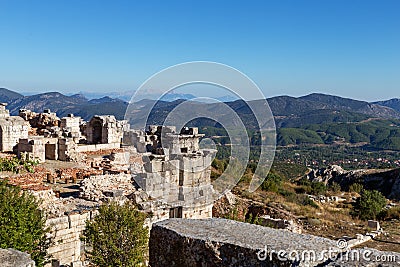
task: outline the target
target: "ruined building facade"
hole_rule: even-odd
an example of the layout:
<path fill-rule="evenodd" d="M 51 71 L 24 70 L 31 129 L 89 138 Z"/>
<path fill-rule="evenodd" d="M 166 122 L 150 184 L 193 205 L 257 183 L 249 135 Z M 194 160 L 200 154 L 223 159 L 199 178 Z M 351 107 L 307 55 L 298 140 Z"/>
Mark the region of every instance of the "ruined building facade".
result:
<path fill-rule="evenodd" d="M 18 116 L 10 116 L 9 112 L 6 108 L 6 103 L 0 103 L 0 152 L 6 152 L 13 151 L 18 143 L 20 138 L 28 138 L 28 132 L 30 127 L 28 122 L 27 122 L 22 118 Z"/>
<path fill-rule="evenodd" d="M 128 130 L 129 128 L 127 121 L 118 121 L 114 116 L 110 115 L 100 116 L 96 115 L 89 121 L 86 127 L 86 134 L 88 143 L 92 144 L 121 143 L 123 137 L 124 131 Z"/>
<path fill-rule="evenodd" d="M 213 190 L 210 179 L 211 167 L 211 162 L 216 152 L 215 150 L 199 149 L 199 139 L 204 135 L 198 134 L 198 128 L 188 128 L 176 133 L 175 127 L 150 126 L 147 131 L 131 131 L 128 141 L 136 147 L 137 151 L 143 153 L 144 168 L 143 172 L 133 174 L 133 179 L 152 201 L 141 199 L 136 199 L 137 204 L 145 210 L 149 210 L 153 215 L 152 222 L 170 218 L 208 218 L 212 217 L 213 198 Z"/>
<path fill-rule="evenodd" d="M 43 162 L 47 160 L 74 161 L 76 165 L 73 170 L 60 168 L 56 171 L 47 169 L 45 165 L 40 165 L 34 173 L 24 174 L 13 178 L 15 185 L 23 185 L 25 190 L 31 190 L 45 203 L 42 208 L 48 216 L 46 224 L 50 227 L 50 233 L 55 241 L 48 250 L 54 260 L 62 265 L 79 266 L 83 263 L 85 244 L 80 238 L 85 227 L 86 221 L 94 217 L 100 204 L 113 200 L 121 202 L 131 201 L 138 209 L 150 215 L 146 222 L 149 227 L 155 222 L 171 218 L 182 218 L 203 219 L 212 217 L 214 193 L 210 178 L 212 161 L 217 151 L 209 149 L 199 149 L 199 139 L 204 136 L 198 133 L 198 128 L 186 128 L 177 131 L 175 127 L 151 126 L 146 130 L 131 130 L 126 120 L 118 120 L 112 115 L 95 116 L 87 122 L 71 114 L 61 119 L 49 110 L 39 113 L 24 109 L 20 111 L 19 116 L 10 116 L 5 104 L 0 106 L 0 143 L 2 151 L 15 151 L 20 158 L 26 158 Z M 66 195 L 72 195 L 71 191 L 77 190 L 72 197 L 62 197 L 62 189 Z M 72 181 L 79 189 L 71 189 L 68 184 Z M 68 172 L 76 174 L 69 177 Z"/>

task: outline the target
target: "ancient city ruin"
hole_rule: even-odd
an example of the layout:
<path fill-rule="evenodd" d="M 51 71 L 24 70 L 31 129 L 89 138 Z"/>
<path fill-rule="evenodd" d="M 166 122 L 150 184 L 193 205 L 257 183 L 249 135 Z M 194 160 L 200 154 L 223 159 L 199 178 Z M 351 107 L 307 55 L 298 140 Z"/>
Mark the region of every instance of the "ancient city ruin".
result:
<path fill-rule="evenodd" d="M 85 244 L 80 239 L 86 221 L 94 217 L 100 204 L 111 199 L 123 202 L 130 201 L 144 212 L 153 214 L 147 223 L 149 227 L 155 222 L 171 218 L 212 218 L 213 190 L 210 178 L 210 165 L 215 154 L 214 150 L 203 150 L 199 148 L 199 140 L 202 136 L 196 128 L 185 128 L 179 131 L 172 127 L 150 126 L 144 131 L 130 129 L 127 120 L 118 120 L 112 115 L 95 116 L 87 122 L 71 114 L 61 119 L 49 110 L 39 113 L 24 109 L 19 111 L 19 116 L 10 116 L 4 103 L 0 107 L 0 142 L 1 152 L 14 152 L 18 157 L 38 161 L 41 165 L 35 167 L 35 173 L 19 174 L 9 178 L 9 182 L 31 192 L 43 201 L 41 208 L 47 212 L 47 224 L 51 227 L 54 243 L 49 249 L 54 264 L 77 266 L 83 265 Z M 67 167 L 59 168 L 60 164 Z"/>
<path fill-rule="evenodd" d="M 151 266 L 189 266 L 196 265 L 199 255 L 206 255 L 206 262 L 212 266 L 268 266 L 272 264 L 282 266 L 289 262 L 302 265 L 310 262 L 298 262 L 291 259 L 280 260 L 275 257 L 269 262 L 261 259 L 257 256 L 267 239 L 273 249 L 313 249 L 317 251 L 336 246 L 335 240 L 303 234 L 301 226 L 294 219 L 265 215 L 258 217 L 259 225 L 249 224 L 223 219 L 212 219 L 214 211 L 220 209 L 214 201 L 218 195 L 211 183 L 211 164 L 217 150 L 200 148 L 199 141 L 204 135 L 199 133 L 197 128 L 177 129 L 171 126 L 148 126 L 145 130 L 131 129 L 127 120 L 118 120 L 112 115 L 93 116 L 88 122 L 71 114 L 61 118 L 47 109 L 40 113 L 24 109 L 19 111 L 19 116 L 10 116 L 5 104 L 0 104 L 0 145 L 2 157 L 10 157 L 14 154 L 21 158 L 33 160 L 42 163 L 34 168 L 34 173 L 23 172 L 7 177 L 9 183 L 28 191 L 42 201 L 40 207 L 47 215 L 46 224 L 50 227 L 52 243 L 48 251 L 52 261 L 46 266 L 86 266 L 85 255 L 86 245 L 81 238 L 87 221 L 95 217 L 101 204 L 112 200 L 121 203 L 130 202 L 140 210 L 150 215 L 145 221 L 151 232 L 149 246 L 149 262 Z M 369 221 L 368 226 L 371 231 L 365 235 L 359 234 L 347 240 L 349 248 L 358 246 L 383 233 L 377 221 Z M 0 251 L 0 258 L 7 262 L 16 259 L 24 266 L 33 266 L 28 254 L 9 249 Z M 345 200 L 336 196 L 326 196 L 307 196 L 319 203 L 341 202 Z M 235 195 L 227 191 L 220 200 L 234 206 L 236 202 Z M 336 263 L 324 258 L 310 263 L 314 265 L 329 266 Z M 374 255 L 381 255 L 381 251 L 373 250 Z M 189 220 L 177 220 L 182 217 Z"/>

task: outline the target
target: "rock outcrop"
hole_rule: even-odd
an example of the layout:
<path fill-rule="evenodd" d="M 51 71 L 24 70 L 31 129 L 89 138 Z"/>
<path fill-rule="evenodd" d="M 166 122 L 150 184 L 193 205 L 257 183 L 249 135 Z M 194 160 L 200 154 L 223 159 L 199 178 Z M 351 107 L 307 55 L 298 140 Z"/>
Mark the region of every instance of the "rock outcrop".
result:
<path fill-rule="evenodd" d="M 326 184 L 338 183 L 343 190 L 348 190 L 350 185 L 357 183 L 362 184 L 366 190 L 378 190 L 389 199 L 400 200 L 400 169 L 388 170 L 382 170 L 364 169 L 347 171 L 337 165 L 333 165 L 326 168 L 311 171 L 306 177 L 311 181 L 318 182 L 322 182 Z"/>

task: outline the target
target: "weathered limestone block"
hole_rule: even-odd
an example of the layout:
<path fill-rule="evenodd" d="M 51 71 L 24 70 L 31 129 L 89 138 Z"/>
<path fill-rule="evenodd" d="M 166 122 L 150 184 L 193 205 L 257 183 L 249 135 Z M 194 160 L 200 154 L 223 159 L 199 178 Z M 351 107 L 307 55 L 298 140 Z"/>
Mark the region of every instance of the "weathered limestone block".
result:
<path fill-rule="evenodd" d="M 189 207 L 183 207 L 182 217 L 184 218 L 191 219 L 204 219 L 211 218 L 212 216 L 212 211 L 213 203 L 209 204 L 206 203 L 205 205 L 196 205 Z"/>
<path fill-rule="evenodd" d="M 20 138 L 28 138 L 28 132 L 30 127 L 28 122 L 20 117 L 16 116 L 0 117 L 0 151 L 4 152 L 7 151 L 13 151 L 14 147 L 17 145 Z"/>
<path fill-rule="evenodd" d="M 0 249 L 0 266 L 5 267 L 35 267 L 35 262 L 32 260 L 30 255 L 29 254 L 13 249 L 10 248 L 6 249 Z"/>
<path fill-rule="evenodd" d="M 57 259 L 62 265 L 71 264 L 72 262 L 81 261 L 81 248 L 83 245 L 80 238 L 84 229 L 85 229 L 86 221 L 91 219 L 98 211 L 90 211 L 92 212 L 79 213 L 66 215 L 61 217 L 53 218 L 46 220 L 46 225 L 50 226 L 51 231 L 50 232 L 55 242 L 48 248 L 48 253 L 52 255 L 52 259 Z"/>
<path fill-rule="evenodd" d="M 37 136 L 29 138 L 19 139 L 18 148 L 18 155 L 20 158 L 22 153 L 26 153 L 30 159 L 39 160 L 37 161 L 44 162 L 45 160 L 45 138 L 41 136 Z"/>
<path fill-rule="evenodd" d="M 154 160 L 149 162 L 148 162 L 144 164 L 144 168 L 146 172 L 151 172 L 149 173 L 156 172 L 161 172 L 165 171 L 164 167 L 164 163 L 166 162 Z"/>
<path fill-rule="evenodd" d="M 154 224 L 151 230 L 150 243 L 150 260 L 149 264 L 153 267 L 164 266 L 253 266 L 301 266 L 301 263 L 289 257 L 285 257 L 282 261 L 272 252 L 272 257 L 261 258 L 259 252 L 265 250 L 266 245 L 270 251 L 278 251 L 282 250 L 287 251 L 296 250 L 300 251 L 311 250 L 318 252 L 336 247 L 336 242 L 328 239 L 309 235 L 302 235 L 293 233 L 286 231 L 223 219 L 217 219 L 201 219 L 197 220 L 183 219 L 171 219 Z M 317 260 L 310 262 L 310 266 L 315 266 L 324 262 L 326 259 Z"/>
<path fill-rule="evenodd" d="M 368 227 L 372 229 L 372 230 L 376 230 L 377 231 L 381 230 L 381 229 L 380 225 L 378 221 L 370 220 L 368 220 Z"/>
<path fill-rule="evenodd" d="M 60 128 L 69 132 L 71 135 L 80 136 L 80 127 L 81 119 L 80 117 L 76 117 L 72 114 L 70 114 L 66 117 L 63 117 L 60 122 Z"/>

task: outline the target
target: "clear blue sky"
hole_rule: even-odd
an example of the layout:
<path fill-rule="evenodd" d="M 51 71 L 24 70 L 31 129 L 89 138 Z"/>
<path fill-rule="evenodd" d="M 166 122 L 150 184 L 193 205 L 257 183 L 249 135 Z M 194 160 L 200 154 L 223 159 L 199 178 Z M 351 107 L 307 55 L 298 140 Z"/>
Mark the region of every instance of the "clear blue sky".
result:
<path fill-rule="evenodd" d="M 21 92 L 34 91 L 60 91 L 66 93 L 85 91 L 105 92 L 119 90 L 134 90 L 151 75 L 164 68 L 182 62 L 197 60 L 205 60 L 225 63 L 242 71 L 255 81 L 263 90 L 266 97 L 283 94 L 297 96 L 313 92 L 321 92 L 366 100 L 386 99 L 400 96 L 400 1 L 359 1 L 355 0 L 315 1 L 116 1 L 57 1 L 0 1 L 0 86 Z"/>

